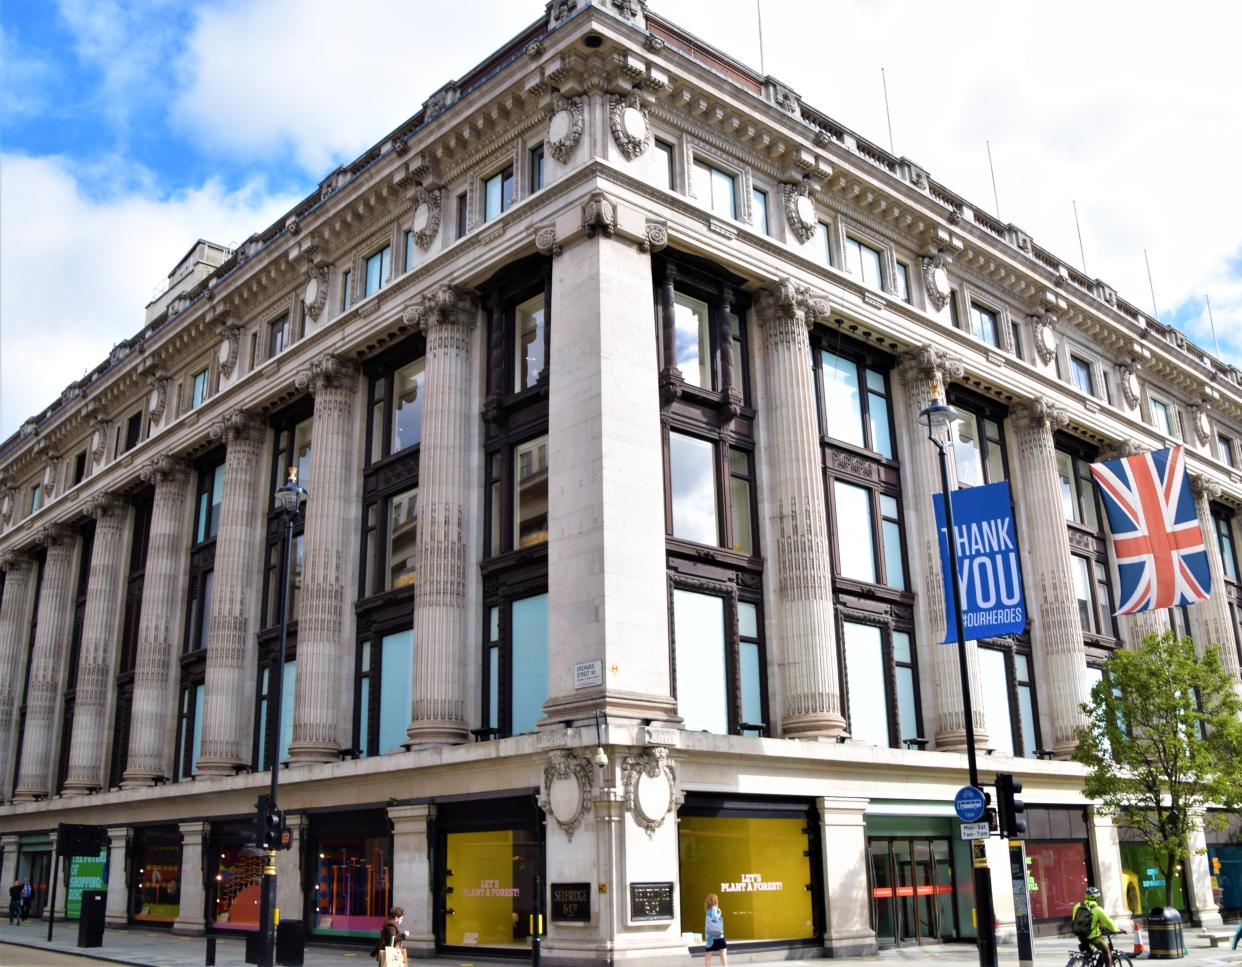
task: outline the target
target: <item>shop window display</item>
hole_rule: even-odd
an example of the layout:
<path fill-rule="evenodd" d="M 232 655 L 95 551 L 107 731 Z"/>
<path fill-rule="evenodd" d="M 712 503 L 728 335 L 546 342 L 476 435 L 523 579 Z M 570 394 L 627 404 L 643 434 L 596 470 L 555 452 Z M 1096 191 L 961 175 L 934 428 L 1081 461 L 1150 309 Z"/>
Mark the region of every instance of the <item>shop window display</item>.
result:
<path fill-rule="evenodd" d="M 814 939 L 815 931 L 807 823 L 805 818 L 754 818 L 682 815 L 679 824 L 682 931 L 689 933 L 702 933 L 702 897 L 716 892 L 726 921 L 728 940 Z"/>
<path fill-rule="evenodd" d="M 251 847 L 237 845 L 221 846 L 218 851 L 219 861 L 214 880 L 214 899 L 211 910 L 215 928 L 234 930 L 258 930 L 263 856 Z"/>
<path fill-rule="evenodd" d="M 1074 905 L 1082 899 L 1083 891 L 1088 884 L 1088 878 L 1085 843 L 1069 842 L 1041 842 L 1029 841 L 1026 845 L 1032 913 L 1035 919 L 1042 920 L 1070 917 Z"/>
<path fill-rule="evenodd" d="M 141 840 L 135 852 L 133 890 L 132 919 L 140 922 L 173 923 L 179 915 L 181 876 L 181 850 L 179 834 L 147 833 Z"/>
<path fill-rule="evenodd" d="M 533 879 L 539 868 L 539 847 L 532 829 L 521 828 L 447 833 L 446 838 L 446 867 L 444 874 L 447 901 L 445 910 L 444 943 L 451 946 L 480 946 L 529 948 L 529 917 L 533 910 Z"/>
<path fill-rule="evenodd" d="M 1166 906 L 1164 860 L 1155 856 L 1154 851 L 1145 843 L 1121 842 L 1120 847 L 1125 903 L 1132 914 L 1144 914 L 1155 906 Z M 1183 912 L 1183 918 L 1188 920 L 1189 911 L 1187 903 L 1182 863 L 1178 863 L 1173 882 L 1172 906 Z"/>
<path fill-rule="evenodd" d="M 382 926 L 392 902 L 391 845 L 387 836 L 324 837 L 319 843 L 316 900 L 311 929 L 316 933 L 337 936 L 375 936 Z"/>

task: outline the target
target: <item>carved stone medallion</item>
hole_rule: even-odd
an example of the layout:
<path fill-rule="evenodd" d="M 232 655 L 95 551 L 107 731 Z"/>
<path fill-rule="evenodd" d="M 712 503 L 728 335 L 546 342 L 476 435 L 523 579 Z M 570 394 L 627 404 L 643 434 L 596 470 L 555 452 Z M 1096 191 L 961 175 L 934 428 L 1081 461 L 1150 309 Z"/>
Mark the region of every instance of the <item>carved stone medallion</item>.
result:
<path fill-rule="evenodd" d="M 815 233 L 817 220 L 813 201 L 810 197 L 810 185 L 805 181 L 797 185 L 787 184 L 783 186 L 786 220 L 790 229 L 804 245 Z"/>
<path fill-rule="evenodd" d="M 415 244 L 424 252 L 430 247 L 439 231 L 441 223 L 442 193 L 439 189 L 428 189 L 420 185 L 416 188 L 412 226 Z"/>
<path fill-rule="evenodd" d="M 1134 367 L 1122 365 L 1119 369 L 1119 382 L 1123 397 L 1127 405 L 1132 408 L 1137 407 L 1140 397 L 1140 384 Z"/>
<path fill-rule="evenodd" d="M 943 310 L 950 300 L 951 284 L 947 271 L 943 254 L 938 254 L 931 257 L 925 257 L 922 261 L 922 268 L 925 292 L 929 301 L 937 311 Z"/>
<path fill-rule="evenodd" d="M 555 93 L 553 99 L 553 113 L 549 121 L 546 141 L 548 152 L 557 162 L 565 163 L 569 161 L 579 142 L 584 128 L 584 109 L 582 97 L 565 98 Z"/>
<path fill-rule="evenodd" d="M 615 142 L 628 160 L 633 160 L 642 154 L 653 140 L 646 112 L 641 106 L 638 89 L 623 97 L 612 94 L 610 113 L 611 128 Z"/>
<path fill-rule="evenodd" d="M 1047 319 L 1042 317 L 1033 317 L 1034 342 L 1036 351 L 1042 363 L 1046 365 L 1052 361 L 1056 351 L 1056 341 L 1053 327 Z"/>
<path fill-rule="evenodd" d="M 651 747 L 638 754 L 627 756 L 624 762 L 625 790 L 625 804 L 637 824 L 645 830 L 650 838 L 662 826 L 666 818 L 675 811 L 677 802 L 675 766 L 668 758 L 668 750 L 662 747 Z"/>
<path fill-rule="evenodd" d="M 592 796 L 592 767 L 589 761 L 564 749 L 551 752 L 544 769 L 544 784 L 540 804 L 547 814 L 553 818 L 571 840 L 583 818 L 591 810 Z"/>

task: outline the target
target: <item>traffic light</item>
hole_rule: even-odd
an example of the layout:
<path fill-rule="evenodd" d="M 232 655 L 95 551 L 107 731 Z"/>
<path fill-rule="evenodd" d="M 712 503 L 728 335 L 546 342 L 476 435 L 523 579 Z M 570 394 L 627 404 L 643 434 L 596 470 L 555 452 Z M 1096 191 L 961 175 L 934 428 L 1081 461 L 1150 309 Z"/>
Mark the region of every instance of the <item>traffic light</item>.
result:
<path fill-rule="evenodd" d="M 998 774 L 996 780 L 999 820 L 1002 836 L 1013 838 L 1026 832 L 1027 826 L 1025 819 L 1019 818 L 1019 814 L 1025 813 L 1025 805 L 1022 800 L 1016 798 L 1016 794 L 1022 791 L 1022 783 L 1009 774 Z"/>
<path fill-rule="evenodd" d="M 274 807 L 270 795 L 261 795 L 256 804 L 256 845 L 264 851 L 289 847 L 282 844 L 282 834 L 284 827 L 284 817 L 282 811 Z"/>

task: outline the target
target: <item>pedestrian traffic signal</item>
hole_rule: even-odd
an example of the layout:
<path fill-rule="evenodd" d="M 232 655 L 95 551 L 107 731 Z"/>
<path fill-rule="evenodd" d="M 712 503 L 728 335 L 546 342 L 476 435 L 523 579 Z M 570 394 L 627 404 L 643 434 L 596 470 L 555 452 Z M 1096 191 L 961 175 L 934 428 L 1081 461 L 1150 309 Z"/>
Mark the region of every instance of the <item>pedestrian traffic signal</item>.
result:
<path fill-rule="evenodd" d="M 1016 794 L 1022 791 L 1022 783 L 1009 774 L 997 774 L 996 781 L 1000 829 L 1002 836 L 1013 838 L 1025 833 L 1028 828 L 1025 819 L 1018 815 L 1025 812 L 1025 805 L 1022 800 L 1016 798 Z"/>

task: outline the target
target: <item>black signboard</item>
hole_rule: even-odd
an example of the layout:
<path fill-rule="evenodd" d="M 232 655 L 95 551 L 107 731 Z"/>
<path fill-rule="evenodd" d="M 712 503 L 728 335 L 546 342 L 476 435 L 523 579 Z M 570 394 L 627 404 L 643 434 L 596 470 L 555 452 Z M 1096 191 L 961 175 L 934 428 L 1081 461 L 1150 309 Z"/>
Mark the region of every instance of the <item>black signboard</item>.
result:
<path fill-rule="evenodd" d="M 551 921 L 589 923 L 591 918 L 590 883 L 551 883 L 550 888 L 550 917 Z"/>
<path fill-rule="evenodd" d="M 630 884 L 630 905 L 632 922 L 673 920 L 673 882 L 638 882 Z"/>

